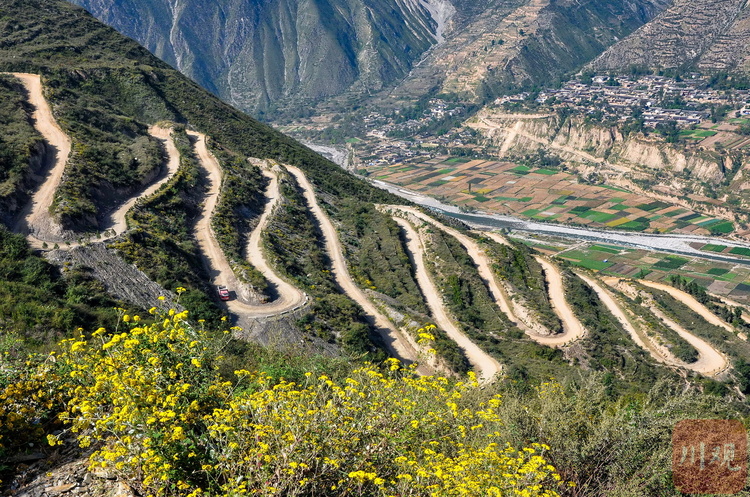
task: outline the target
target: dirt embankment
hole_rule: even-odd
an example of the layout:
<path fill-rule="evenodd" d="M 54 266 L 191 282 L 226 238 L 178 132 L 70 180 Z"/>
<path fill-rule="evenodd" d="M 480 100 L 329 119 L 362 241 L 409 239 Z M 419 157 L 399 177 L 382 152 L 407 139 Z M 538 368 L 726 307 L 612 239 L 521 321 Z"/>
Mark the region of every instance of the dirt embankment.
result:
<path fill-rule="evenodd" d="M 298 168 L 286 165 L 286 169 L 294 176 L 302 189 L 309 208 L 317 221 L 324 236 L 326 249 L 332 262 L 332 272 L 342 291 L 359 304 L 363 308 L 371 323 L 380 333 L 390 353 L 404 362 L 417 362 L 418 355 L 415 349 L 408 340 L 377 308 L 368 298 L 363 290 L 359 288 L 353 280 L 348 270 L 341 245 L 336 231 L 330 220 L 318 203 L 312 186 L 303 172 Z M 418 369 L 421 373 L 430 374 L 429 368 L 423 364 Z"/>
<path fill-rule="evenodd" d="M 440 293 L 431 278 L 424 262 L 425 251 L 423 241 L 420 235 L 410 222 L 394 215 L 393 219 L 402 227 L 406 235 L 407 248 L 410 252 L 414 262 L 417 281 L 423 293 L 436 325 L 447 333 L 449 337 L 457 343 L 463 350 L 472 366 L 476 369 L 480 382 L 489 382 L 502 370 L 502 366 L 497 361 L 482 350 L 465 335 L 456 325 L 445 306 Z"/>

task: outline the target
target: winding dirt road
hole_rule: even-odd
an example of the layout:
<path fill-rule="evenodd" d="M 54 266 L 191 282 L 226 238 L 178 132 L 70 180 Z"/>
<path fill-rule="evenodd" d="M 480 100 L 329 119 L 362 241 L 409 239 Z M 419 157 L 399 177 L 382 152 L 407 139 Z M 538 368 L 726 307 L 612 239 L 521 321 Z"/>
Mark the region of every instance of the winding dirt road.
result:
<path fill-rule="evenodd" d="M 287 283 L 272 270 L 260 248 L 260 231 L 266 226 L 270 215 L 279 195 L 277 182 L 272 182 L 267 192 L 273 199 L 267 204 L 259 224 L 251 235 L 252 245 L 248 242 L 249 254 L 253 259 L 253 264 L 261 270 L 265 276 L 272 276 L 271 282 L 276 285 L 279 297 L 271 303 L 255 305 L 245 301 L 238 290 L 243 286 L 235 275 L 211 228 L 211 219 L 218 203 L 223 174 L 220 164 L 207 148 L 206 135 L 190 130 L 187 134 L 195 139 L 194 148 L 200 162 L 207 174 L 208 189 L 202 210 L 195 227 L 195 235 L 201 253 L 213 284 L 226 286 L 236 294 L 238 298 L 226 302 L 227 308 L 233 313 L 247 317 L 269 317 L 298 308 L 306 302 L 306 295 Z"/>
<path fill-rule="evenodd" d="M 411 207 L 396 205 L 382 206 L 395 212 L 399 211 L 413 215 L 422 220 L 435 226 L 458 240 L 465 248 L 476 265 L 480 277 L 488 288 L 491 296 L 501 311 L 530 338 L 540 344 L 550 346 L 559 346 L 575 339 L 574 335 L 544 335 L 537 333 L 522 320 L 515 311 L 511 300 L 504 289 L 498 281 L 491 267 L 492 263 L 485 251 L 480 248 L 476 241 L 455 229 L 445 225 L 416 209 Z M 488 232 L 485 235 L 503 244 L 509 244 L 499 234 Z"/>
<path fill-rule="evenodd" d="M 140 199 L 145 198 L 155 193 L 159 188 L 170 180 L 177 172 L 179 168 L 180 162 L 179 154 L 174 143 L 171 136 L 172 130 L 171 128 L 152 125 L 148 131 L 151 136 L 162 142 L 167 154 L 166 173 L 161 175 L 161 179 L 153 183 L 138 195 L 131 198 L 110 215 L 110 222 L 104 229 L 114 231 L 113 237 L 127 229 L 127 224 L 126 217 L 128 212 Z"/>
<path fill-rule="evenodd" d="M 267 203 L 257 225 L 250 235 L 246 247 L 246 257 L 263 275 L 276 292 L 277 296 L 276 300 L 268 304 L 264 304 L 263 309 L 267 312 L 273 312 L 278 313 L 301 306 L 307 301 L 307 295 L 278 275 L 269 264 L 262 247 L 262 234 L 265 230 L 275 209 L 281 198 L 278 170 L 274 171 L 262 167 L 260 172 L 270 180 L 265 193 Z M 271 166 L 277 169 L 278 166 Z"/>
<path fill-rule="evenodd" d="M 663 347 L 655 345 L 649 337 L 637 330 L 610 292 L 605 289 L 592 278 L 580 273 L 575 273 L 596 292 L 602 302 L 621 324 L 630 335 L 632 340 L 640 347 L 645 350 L 657 361 L 668 365 L 692 370 L 707 376 L 714 376 L 725 370 L 729 366 L 726 358 L 707 343 L 699 338 L 687 332 L 679 326 L 674 327 L 669 322 L 665 321 L 666 325 L 671 327 L 695 348 L 699 354 L 699 359 L 694 363 L 688 364 L 678 359 Z"/>
<path fill-rule="evenodd" d="M 639 283 L 649 287 L 667 292 L 673 297 L 685 304 L 692 310 L 698 314 L 711 324 L 721 327 L 730 332 L 735 332 L 734 328 L 711 312 L 704 305 L 699 302 L 692 296 L 687 293 L 672 286 L 647 280 L 638 280 Z"/>
<path fill-rule="evenodd" d="M 31 201 L 21 214 L 20 220 L 14 231 L 30 235 L 39 240 L 41 245 L 43 240 L 54 242 L 64 241 L 60 236 L 62 230 L 60 226 L 54 223 L 49 213 L 56 191 L 61 181 L 71 150 L 72 142 L 59 126 L 54 117 L 51 109 L 42 92 L 41 76 L 23 73 L 10 73 L 22 83 L 28 93 L 28 101 L 35 109 L 33 113 L 34 125 L 47 143 L 47 163 L 44 168 L 49 171 L 41 186 L 33 195 Z"/>
<path fill-rule="evenodd" d="M 551 301 L 553 309 L 560 319 L 563 326 L 563 333 L 548 337 L 539 337 L 539 342 L 552 346 L 561 346 L 581 338 L 585 336 L 586 331 L 582 324 L 575 315 L 572 309 L 565 298 L 565 292 L 562 277 L 558 268 L 553 264 L 542 257 L 537 256 L 536 259 L 542 267 L 548 284 L 548 293 Z"/>
<path fill-rule="evenodd" d="M 312 186 L 303 172 L 298 168 L 285 164 L 286 169 L 295 177 L 302 190 L 309 207 L 317 221 L 324 237 L 326 249 L 332 262 L 332 272 L 341 290 L 354 300 L 363 308 L 371 323 L 380 333 L 390 353 L 404 362 L 416 362 L 418 357 L 416 350 L 402 334 L 375 306 L 353 280 L 348 270 L 336 229 L 318 203 Z M 423 374 L 432 374 L 427 372 L 430 368 L 421 363 L 417 371 Z"/>
<path fill-rule="evenodd" d="M 564 297 L 565 292 L 564 290 L 562 277 L 557 267 L 545 259 L 537 256 L 535 258 L 542 266 L 548 285 L 548 291 L 553 309 L 563 323 L 563 333 L 550 336 L 545 336 L 537 334 L 531 335 L 534 340 L 541 344 L 555 347 L 562 346 L 583 337 L 586 332 L 582 324 L 577 318 Z M 483 232 L 484 235 L 500 244 L 511 246 L 509 242 L 497 232 Z"/>
<path fill-rule="evenodd" d="M 436 325 L 447 333 L 451 339 L 457 343 L 464 351 L 469 361 L 476 371 L 481 382 L 491 382 L 497 374 L 501 372 L 502 366 L 467 337 L 455 324 L 448 312 L 437 288 L 431 278 L 424 262 L 425 249 L 421 237 L 415 228 L 405 219 L 395 216 L 392 219 L 399 224 L 405 232 L 407 245 L 416 270 L 417 281 L 421 289 Z"/>

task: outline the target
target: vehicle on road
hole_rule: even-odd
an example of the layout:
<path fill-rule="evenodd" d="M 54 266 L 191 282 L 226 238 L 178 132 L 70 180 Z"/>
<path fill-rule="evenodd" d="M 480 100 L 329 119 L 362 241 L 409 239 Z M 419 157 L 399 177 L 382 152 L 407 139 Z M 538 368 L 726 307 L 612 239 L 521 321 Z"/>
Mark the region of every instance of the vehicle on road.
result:
<path fill-rule="evenodd" d="M 230 293 L 227 287 L 222 285 L 218 285 L 220 286 L 217 286 L 217 292 L 219 297 L 222 301 L 226 301 L 230 300 Z"/>

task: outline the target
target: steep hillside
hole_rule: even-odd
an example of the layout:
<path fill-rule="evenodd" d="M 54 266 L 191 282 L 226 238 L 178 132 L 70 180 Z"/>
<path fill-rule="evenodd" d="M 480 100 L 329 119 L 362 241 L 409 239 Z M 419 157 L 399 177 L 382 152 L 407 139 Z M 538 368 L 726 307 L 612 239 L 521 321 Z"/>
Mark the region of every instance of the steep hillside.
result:
<path fill-rule="evenodd" d="M 738 70 L 745 73 L 750 72 L 750 52 L 747 41 L 750 30 L 750 9 L 746 0 L 676 0 L 672 6 L 651 22 L 605 52 L 592 63 L 594 69 L 622 70 L 634 66 L 654 68 L 678 68 L 695 69 L 705 72 Z"/>
<path fill-rule="evenodd" d="M 286 0 L 271 2 L 252 0 L 211 1 L 73 0 L 103 21 L 140 42 L 156 55 L 237 107 L 251 111 L 266 111 L 277 105 L 301 100 L 312 101 L 338 94 L 346 90 L 367 91 L 376 90 L 407 74 L 414 64 L 442 36 L 443 24 L 451 10 L 448 0 L 419 1 L 415 0 L 315 0 L 304 2 Z"/>
<path fill-rule="evenodd" d="M 267 115 L 271 119 L 284 117 L 305 117 L 311 104 L 341 95 L 347 98 L 333 102 L 333 108 L 353 105 L 351 100 L 383 90 L 384 101 L 414 99 L 436 90 L 457 93 L 477 101 L 514 85 L 547 82 L 579 67 L 659 14 L 671 0 L 628 0 L 604 1 L 494 0 L 480 3 L 463 0 L 316 0 L 307 2 L 240 0 L 209 3 L 130 0 L 71 0 L 91 11 L 95 16 L 138 41 L 185 74 L 239 108 Z"/>
<path fill-rule="evenodd" d="M 186 125 L 210 136 L 210 147 L 228 173 L 214 221 L 220 232 L 227 226 L 245 226 L 236 234 L 240 240 L 224 240 L 226 247 L 238 246 L 259 213 L 258 191 L 262 187 L 259 173 L 246 157 L 269 158 L 301 167 L 325 199 L 337 222 L 341 222 L 338 208 L 356 202 L 399 200 L 366 184 L 292 140 L 227 105 L 151 55 L 146 50 L 89 16 L 80 8 L 61 1 L 1 1 L 3 16 L 0 25 L 0 71 L 40 73 L 45 96 L 59 125 L 72 142 L 71 152 L 51 210 L 53 221 L 63 226 L 69 243 L 92 234 L 99 237 L 112 213 L 159 175 L 164 153 L 158 139 L 149 135 L 149 125 L 164 121 L 177 123 L 174 137 L 180 156 L 180 171 L 166 187 L 146 201 L 138 202 L 128 216 L 128 231 L 111 241 L 122 257 L 166 288 L 186 287 L 181 303 L 193 310 L 197 316 L 217 323 L 223 311 L 215 304 L 213 282 L 202 263 L 193 232 L 208 183 L 193 151 L 192 137 L 183 130 Z M 9 227 L 16 226 L 18 206 L 42 180 L 36 174 L 43 158 L 55 157 L 41 152 L 38 134 L 29 126 L 30 114 L 25 104 L 24 91 L 13 77 L 3 78 L 4 104 L 1 123 L 14 159 L 0 162 L 9 212 L 3 212 Z M 313 329 L 329 330 L 331 339 L 360 321 L 358 340 L 350 343 L 370 351 L 371 343 L 359 308 L 333 285 L 323 286 L 316 267 L 314 276 L 304 280 L 327 307 L 307 320 Z M 279 218 L 275 221 L 286 245 L 313 248 L 318 244 L 316 230 L 300 231 L 298 218 Z M 9 312 L 9 324 L 27 318 Z M 353 257 L 358 257 L 358 246 L 352 246 Z M 63 323 L 54 329 L 64 333 Z"/>
<path fill-rule="evenodd" d="M 446 92 L 455 92 L 474 100 L 493 95 L 516 85 L 547 84 L 592 59 L 619 39 L 629 34 L 654 17 L 669 4 L 669 0 L 566 1 L 530 0 L 504 0 L 490 2 L 486 5 L 457 2 L 456 27 L 443 45 L 435 47 L 418 67 L 390 94 L 393 98 L 410 100 L 436 88 Z"/>

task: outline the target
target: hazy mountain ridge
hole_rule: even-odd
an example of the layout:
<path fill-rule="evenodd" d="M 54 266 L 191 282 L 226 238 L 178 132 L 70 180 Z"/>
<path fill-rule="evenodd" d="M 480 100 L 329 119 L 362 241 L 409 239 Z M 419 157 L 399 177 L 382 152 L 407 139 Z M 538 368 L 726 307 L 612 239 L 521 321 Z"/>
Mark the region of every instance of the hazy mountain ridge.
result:
<path fill-rule="evenodd" d="M 676 68 L 681 67 L 699 70 L 704 72 L 737 70 L 747 73 L 750 69 L 750 50 L 747 45 L 747 40 L 750 35 L 750 11 L 747 0 L 676 0 L 672 6 L 651 22 L 605 52 L 590 65 L 596 70 L 612 70 L 625 69 L 631 66 L 642 66 L 652 68 Z"/>
<path fill-rule="evenodd" d="M 450 2 L 444 1 L 390 0 L 386 3 L 367 0 L 326 0 L 258 2 L 253 0 L 198 2 L 191 0 L 163 0 L 152 2 L 141 0 L 74 0 L 103 21 L 137 40 L 158 56 L 226 100 L 246 110 L 266 110 L 275 101 L 300 99 L 311 101 L 337 94 L 349 89 L 376 90 L 407 73 L 422 54 L 436 42 L 438 28 L 444 29 L 445 17 L 450 14 Z M 442 26 L 433 20 L 430 9 L 438 16 Z"/>

